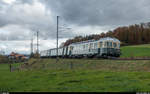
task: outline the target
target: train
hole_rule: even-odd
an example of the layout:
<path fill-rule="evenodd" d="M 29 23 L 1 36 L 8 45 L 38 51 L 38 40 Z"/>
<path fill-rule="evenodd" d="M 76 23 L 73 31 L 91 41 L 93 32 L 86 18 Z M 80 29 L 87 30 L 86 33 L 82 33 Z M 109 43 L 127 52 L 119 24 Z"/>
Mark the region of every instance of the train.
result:
<path fill-rule="evenodd" d="M 120 41 L 118 39 L 109 37 L 104 37 L 106 38 L 101 38 L 98 40 L 91 40 L 79 42 L 73 43 L 67 46 L 61 47 L 58 48 L 58 55 L 57 52 L 57 48 L 50 49 L 41 51 L 40 54 L 41 58 L 54 58 L 58 57 L 63 58 L 85 58 L 83 57 L 92 58 L 94 57 L 99 58 L 116 57 L 120 57 L 121 53 L 120 48 Z"/>

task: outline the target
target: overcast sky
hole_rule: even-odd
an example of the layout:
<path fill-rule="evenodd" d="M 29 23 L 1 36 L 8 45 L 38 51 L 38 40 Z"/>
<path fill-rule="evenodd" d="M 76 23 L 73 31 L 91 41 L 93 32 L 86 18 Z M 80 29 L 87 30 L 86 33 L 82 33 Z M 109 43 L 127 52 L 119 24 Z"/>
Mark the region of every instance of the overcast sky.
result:
<path fill-rule="evenodd" d="M 7 52 L 5 53 L 9 53 L 13 51 L 21 53 L 30 53 L 30 40 L 33 35 L 34 37 L 34 44 L 36 41 L 35 33 L 38 29 L 39 30 L 40 40 L 40 50 L 43 50 L 52 48 L 56 47 L 56 15 L 60 16 L 59 22 L 59 38 L 60 36 L 59 44 L 69 38 L 72 38 L 77 35 L 81 35 L 83 36 L 91 34 L 100 34 L 100 33 L 115 29 L 116 27 L 129 25 L 132 24 L 137 24 L 143 22 L 149 22 L 150 18 L 150 0 L 0 0 L 0 50 L 3 50 Z"/>

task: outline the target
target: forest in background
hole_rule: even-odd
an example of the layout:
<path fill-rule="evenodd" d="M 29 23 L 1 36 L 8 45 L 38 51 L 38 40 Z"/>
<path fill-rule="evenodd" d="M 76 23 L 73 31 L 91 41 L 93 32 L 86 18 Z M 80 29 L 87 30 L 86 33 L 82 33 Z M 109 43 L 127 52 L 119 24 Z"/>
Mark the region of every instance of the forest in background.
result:
<path fill-rule="evenodd" d="M 68 39 L 64 44 L 64 46 L 67 46 L 72 43 L 84 41 L 90 40 L 94 39 L 97 40 L 104 37 L 110 37 L 119 39 L 121 42 L 121 46 L 133 45 L 142 44 L 149 44 L 150 42 L 150 22 L 148 23 L 144 23 L 132 25 L 121 27 L 119 27 L 113 30 L 114 31 L 109 31 L 105 33 L 97 34 L 88 35 L 84 36 L 76 36 L 76 37 L 72 39 Z"/>

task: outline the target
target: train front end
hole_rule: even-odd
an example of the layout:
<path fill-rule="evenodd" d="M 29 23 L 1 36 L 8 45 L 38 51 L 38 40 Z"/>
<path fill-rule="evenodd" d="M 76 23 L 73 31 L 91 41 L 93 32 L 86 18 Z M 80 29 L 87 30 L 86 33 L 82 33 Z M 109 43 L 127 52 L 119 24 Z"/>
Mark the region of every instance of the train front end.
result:
<path fill-rule="evenodd" d="M 101 47 L 99 49 L 99 55 L 102 56 L 106 57 L 110 56 L 115 57 L 119 57 L 121 55 L 120 46 L 120 41 L 118 39 L 114 38 L 106 37 L 107 38 L 103 38 L 99 40 L 100 42 Z"/>

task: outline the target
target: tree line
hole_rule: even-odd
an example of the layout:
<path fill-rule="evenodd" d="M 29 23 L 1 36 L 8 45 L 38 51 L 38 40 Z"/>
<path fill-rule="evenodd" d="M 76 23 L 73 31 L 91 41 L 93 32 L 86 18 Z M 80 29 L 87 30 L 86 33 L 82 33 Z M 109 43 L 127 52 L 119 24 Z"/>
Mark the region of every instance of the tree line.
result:
<path fill-rule="evenodd" d="M 140 23 L 142 24 L 128 25 L 130 26 L 119 27 L 113 30 L 114 31 L 109 31 L 105 33 L 98 34 L 94 34 L 85 36 L 76 36 L 76 37 L 72 39 L 68 39 L 64 44 L 64 46 L 67 46 L 72 43 L 79 42 L 83 41 L 92 40 L 92 39 L 97 40 L 104 37 L 110 37 L 119 39 L 121 42 L 121 44 L 122 46 L 127 45 L 133 45 L 142 44 L 146 44 L 150 43 L 150 23 Z"/>

